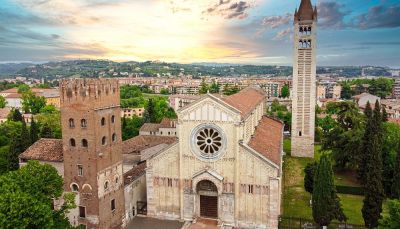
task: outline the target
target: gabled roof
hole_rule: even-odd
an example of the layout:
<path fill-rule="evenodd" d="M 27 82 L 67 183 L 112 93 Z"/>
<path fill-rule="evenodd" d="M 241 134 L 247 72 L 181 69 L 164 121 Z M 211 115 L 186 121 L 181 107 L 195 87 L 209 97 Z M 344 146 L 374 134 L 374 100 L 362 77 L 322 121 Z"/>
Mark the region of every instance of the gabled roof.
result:
<path fill-rule="evenodd" d="M 283 123 L 277 120 L 264 116 L 256 127 L 255 132 L 247 145 L 257 152 L 277 165 L 280 166 L 281 162 L 282 148 Z"/>
<path fill-rule="evenodd" d="M 29 160 L 49 161 L 52 162 L 62 162 L 63 160 L 63 151 L 62 140 L 60 139 L 55 139 L 41 138 L 41 139 L 37 141 L 21 154 L 20 154 L 19 158 Z"/>
<path fill-rule="evenodd" d="M 164 143 L 169 145 L 179 140 L 175 137 L 162 136 L 150 135 L 140 135 L 124 141 L 122 143 L 122 153 L 125 154 L 129 154 L 134 153 L 138 154 L 143 150 Z"/>
<path fill-rule="evenodd" d="M 239 110 L 243 119 L 247 118 L 251 113 L 257 106 L 258 105 L 263 102 L 265 98 L 265 94 L 264 93 L 261 89 L 253 87 L 248 87 L 235 94 L 226 97 L 222 97 L 222 100 L 238 110 Z"/>
<path fill-rule="evenodd" d="M 139 131 L 148 132 L 157 132 L 160 127 L 160 124 L 156 123 L 144 123 L 140 129 Z"/>

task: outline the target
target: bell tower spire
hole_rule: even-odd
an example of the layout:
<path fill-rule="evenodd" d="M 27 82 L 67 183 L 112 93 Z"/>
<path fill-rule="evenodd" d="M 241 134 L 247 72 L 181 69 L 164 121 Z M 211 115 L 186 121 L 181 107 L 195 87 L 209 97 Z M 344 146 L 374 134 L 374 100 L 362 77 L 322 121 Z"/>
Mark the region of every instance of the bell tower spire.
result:
<path fill-rule="evenodd" d="M 292 138 L 291 142 L 292 152 L 292 156 L 303 157 L 314 157 L 314 139 L 315 117 L 316 91 L 316 33 L 317 9 L 313 7 L 310 0 L 301 0 L 299 9 L 295 12 L 294 19 L 294 51 L 293 74 L 292 119 Z"/>

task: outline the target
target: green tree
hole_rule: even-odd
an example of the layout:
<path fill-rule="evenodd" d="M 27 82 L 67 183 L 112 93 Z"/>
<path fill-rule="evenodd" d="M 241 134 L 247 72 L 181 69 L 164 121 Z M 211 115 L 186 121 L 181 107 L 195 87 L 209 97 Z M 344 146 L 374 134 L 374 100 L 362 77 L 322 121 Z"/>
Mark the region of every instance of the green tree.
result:
<path fill-rule="evenodd" d="M 204 78 L 203 78 L 201 83 L 200 86 L 199 93 L 201 94 L 205 94 L 209 91 L 209 87 L 207 83 L 206 83 Z"/>
<path fill-rule="evenodd" d="M 25 84 L 22 84 L 18 86 L 18 88 L 17 92 L 20 94 L 26 93 L 26 92 L 30 91 L 30 87 L 29 86 Z"/>
<path fill-rule="evenodd" d="M 46 105 L 40 109 L 39 113 L 48 114 L 58 113 L 57 112 L 57 108 L 53 105 Z"/>
<path fill-rule="evenodd" d="M 21 142 L 22 150 L 21 152 L 25 151 L 31 144 L 31 141 L 28 128 L 27 127 L 25 121 L 22 121 L 21 135 L 20 139 L 21 137 Z"/>
<path fill-rule="evenodd" d="M 0 108 L 4 108 L 7 104 L 7 102 L 3 96 L 0 96 Z"/>
<path fill-rule="evenodd" d="M 18 109 L 12 109 L 12 110 L 9 115 L 8 118 L 8 120 L 11 120 L 15 122 L 22 122 L 24 120 L 22 115 Z"/>
<path fill-rule="evenodd" d="M 137 116 L 134 116 L 130 118 L 122 118 L 122 139 L 125 140 L 126 140 L 139 135 L 139 130 L 140 128 L 143 124 L 143 119 Z"/>
<path fill-rule="evenodd" d="M 382 171 L 383 167 L 382 162 L 382 153 L 383 133 L 381 109 L 378 101 L 377 100 L 372 117 L 367 119 L 365 139 L 364 143 L 365 147 L 365 179 L 364 178 L 365 197 L 363 203 L 362 213 L 366 227 L 371 228 L 375 228 L 378 226 L 378 222 L 381 217 L 383 198 L 384 200 L 384 191 L 382 183 Z"/>
<path fill-rule="evenodd" d="M 59 226 L 64 225 L 61 228 L 69 228 L 70 226 L 66 217 L 68 210 L 76 207 L 73 201 L 73 193 L 64 195 L 64 203 L 60 210 L 52 210 L 53 199 L 57 199 L 61 197 L 63 192 L 63 179 L 57 172 L 55 168 L 50 165 L 42 165 L 36 161 L 29 161 L 27 165 L 18 170 L 0 176 L 0 225 L 4 228 L 60 228 Z"/>
<path fill-rule="evenodd" d="M 388 122 L 383 123 L 384 131 L 383 148 L 382 152 L 383 170 L 382 177 L 383 175 L 383 185 L 385 192 L 386 196 L 391 196 L 391 190 L 393 185 L 396 162 L 396 158 L 400 144 L 399 140 L 400 138 L 400 126 L 394 123 Z"/>
<path fill-rule="evenodd" d="M 312 162 L 314 163 L 308 163 L 304 169 L 305 176 L 304 179 L 304 184 L 305 190 L 311 194 L 313 193 L 313 188 L 315 172 L 317 168 L 318 165 L 317 162 Z"/>
<path fill-rule="evenodd" d="M 387 122 L 388 120 L 388 115 L 384 106 L 382 108 L 382 118 L 383 122 Z"/>
<path fill-rule="evenodd" d="M 219 93 L 220 89 L 220 88 L 219 84 L 214 81 L 216 80 L 213 80 L 213 83 L 211 85 L 209 89 L 210 93 Z"/>
<path fill-rule="evenodd" d="M 29 91 L 22 94 L 22 105 L 25 112 L 26 113 L 30 113 L 35 114 L 39 113 L 42 108 L 46 105 L 46 101 L 44 97 L 42 96 L 37 96 L 33 93 L 30 91 Z"/>
<path fill-rule="evenodd" d="M 352 95 L 351 85 L 347 82 L 344 82 L 342 85 L 341 98 L 344 99 L 350 99 Z"/>
<path fill-rule="evenodd" d="M 54 134 L 53 131 L 50 126 L 47 125 L 47 123 L 45 123 L 42 128 L 40 136 L 42 137 L 40 138 L 54 138 Z"/>
<path fill-rule="evenodd" d="M 168 95 L 169 94 L 169 90 L 165 88 L 163 88 L 160 90 L 160 94 Z"/>
<path fill-rule="evenodd" d="M 39 128 L 37 129 L 43 130 L 43 126 L 46 125 L 52 130 L 54 137 L 55 138 L 59 139 L 62 137 L 61 128 L 61 122 L 60 111 L 55 111 L 57 112 L 49 114 L 43 113 L 42 113 L 35 115 L 35 120 L 36 118 L 37 122 Z M 41 130 L 40 133 L 42 132 Z"/>
<path fill-rule="evenodd" d="M 30 137 L 30 143 L 33 144 L 39 139 L 39 130 L 36 122 L 33 117 L 31 122 L 29 135 Z"/>
<path fill-rule="evenodd" d="M 8 171 L 10 171 L 17 170 L 19 167 L 19 158 L 20 153 L 22 153 L 24 149 L 22 144 L 21 137 L 19 136 L 13 136 L 10 143 L 7 160 L 8 167 Z"/>
<path fill-rule="evenodd" d="M 388 203 L 388 214 L 381 222 L 380 220 L 380 224 L 379 228 L 390 229 L 396 229 L 400 228 L 400 200 L 398 199 L 394 199 L 396 200 L 389 200 Z"/>
<path fill-rule="evenodd" d="M 284 98 L 288 98 L 290 95 L 290 89 L 288 85 L 286 84 L 282 87 L 281 92 L 281 97 Z"/>
<path fill-rule="evenodd" d="M 393 182 L 391 188 L 391 195 L 393 198 L 400 199 L 400 147 L 397 149 L 399 149 L 396 157 L 396 162 L 393 174 Z"/>
<path fill-rule="evenodd" d="M 336 219 L 340 221 L 345 221 L 346 217 L 344 214 L 340 204 L 340 200 L 336 193 L 336 189 L 334 183 L 333 173 L 331 164 L 330 160 L 327 155 L 323 155 L 320 159 L 320 161 L 317 166 L 314 179 L 312 198 L 312 212 L 314 221 L 318 223 L 321 226 L 325 226 L 329 225 L 332 220 Z"/>
<path fill-rule="evenodd" d="M 144 122 L 149 123 L 156 123 L 157 119 L 156 120 L 155 104 L 153 100 L 154 99 L 149 99 L 143 115 L 144 119 Z"/>

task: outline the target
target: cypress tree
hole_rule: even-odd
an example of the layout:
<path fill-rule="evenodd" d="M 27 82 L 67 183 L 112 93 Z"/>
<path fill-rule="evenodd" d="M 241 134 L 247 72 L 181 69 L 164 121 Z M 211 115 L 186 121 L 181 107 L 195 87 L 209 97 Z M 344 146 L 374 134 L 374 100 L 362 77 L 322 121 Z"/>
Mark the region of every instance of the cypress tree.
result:
<path fill-rule="evenodd" d="M 54 138 L 54 134 L 51 128 L 45 123 L 42 128 L 41 133 L 41 137 L 44 138 Z"/>
<path fill-rule="evenodd" d="M 391 196 L 396 199 L 400 199 L 400 147 L 399 149 L 396 158 L 396 162 L 394 172 L 393 181 L 391 189 Z"/>
<path fill-rule="evenodd" d="M 153 99 L 149 99 L 144 114 L 144 121 L 147 123 L 156 123 L 156 122 L 155 105 Z"/>
<path fill-rule="evenodd" d="M 19 110 L 17 109 L 13 109 L 11 113 L 11 118 L 9 115 L 9 119 L 10 117 L 12 121 L 19 122 L 19 121 L 21 122 L 23 121 L 23 117 Z"/>
<path fill-rule="evenodd" d="M 327 155 L 323 155 L 320 160 L 317 166 L 315 173 L 313 188 L 312 199 L 312 212 L 314 221 L 318 223 L 321 226 L 325 226 L 329 225 L 332 220 L 336 219 L 340 221 L 348 220 L 344 214 L 340 204 L 340 200 L 336 193 L 336 189 L 334 185 L 332 166 L 330 160 Z"/>
<path fill-rule="evenodd" d="M 382 118 L 383 122 L 387 122 L 388 120 L 388 115 L 384 106 L 382 106 Z"/>
<path fill-rule="evenodd" d="M 364 111 L 364 113 L 366 120 L 366 126 L 363 138 L 363 144 L 357 158 L 358 170 L 357 168 L 358 178 L 363 184 L 365 181 L 365 170 L 366 150 L 367 145 L 365 145 L 369 142 L 370 138 L 370 131 L 366 131 L 372 128 L 370 120 L 371 120 L 373 115 L 371 106 L 368 100 L 366 107 Z"/>
<path fill-rule="evenodd" d="M 382 183 L 382 154 L 383 132 L 382 117 L 379 103 L 377 100 L 372 118 L 367 121 L 366 135 L 369 135 L 369 141 L 364 142 L 365 148 L 365 197 L 363 203 L 362 213 L 366 228 L 375 228 L 378 226 L 378 222 L 381 217 L 382 208 L 382 204 L 384 197 L 384 191 Z"/>
<path fill-rule="evenodd" d="M 23 147 L 21 143 L 21 137 L 19 136 L 13 136 L 11 139 L 10 145 L 9 148 L 7 162 L 8 160 L 8 171 L 10 171 L 17 170 L 19 167 L 19 157 L 18 159 L 19 154 L 23 151 Z"/>
<path fill-rule="evenodd" d="M 315 161 L 314 163 L 308 163 L 305 168 L 304 170 L 305 174 L 304 181 L 304 186 L 306 191 L 312 194 L 313 192 L 313 187 L 315 171 L 316 171 L 318 165 Z"/>
<path fill-rule="evenodd" d="M 31 142 L 28 129 L 24 120 L 22 121 L 21 136 L 21 141 L 22 151 L 25 151 L 31 144 Z"/>
<path fill-rule="evenodd" d="M 34 120 L 32 117 L 32 119 L 30 129 L 30 140 L 31 144 L 35 143 L 39 138 L 39 132 L 37 124 Z"/>

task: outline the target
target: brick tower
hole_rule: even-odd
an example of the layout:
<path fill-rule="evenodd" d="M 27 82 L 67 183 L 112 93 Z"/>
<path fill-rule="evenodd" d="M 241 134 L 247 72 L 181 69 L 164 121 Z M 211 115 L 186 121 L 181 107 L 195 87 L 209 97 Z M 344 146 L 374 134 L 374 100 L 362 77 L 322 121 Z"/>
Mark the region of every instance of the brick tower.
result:
<path fill-rule="evenodd" d="M 298 12 L 296 9 L 294 16 L 294 51 L 293 74 L 292 119 L 292 133 L 291 152 L 292 156 L 303 157 L 314 157 L 314 139 L 316 92 L 316 33 L 317 9 L 313 7 L 310 0 L 302 0 Z"/>
<path fill-rule="evenodd" d="M 109 79 L 75 79 L 61 81 L 60 85 L 61 115 L 63 143 L 64 169 L 64 190 L 68 192 L 75 192 L 77 208 L 73 210 L 69 216 L 72 225 L 82 224 L 89 228 L 120 228 L 124 214 L 123 170 L 122 166 L 120 109 L 119 105 L 120 97 L 118 81 Z"/>

